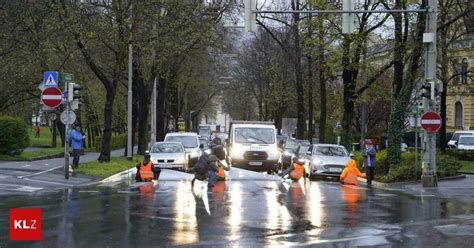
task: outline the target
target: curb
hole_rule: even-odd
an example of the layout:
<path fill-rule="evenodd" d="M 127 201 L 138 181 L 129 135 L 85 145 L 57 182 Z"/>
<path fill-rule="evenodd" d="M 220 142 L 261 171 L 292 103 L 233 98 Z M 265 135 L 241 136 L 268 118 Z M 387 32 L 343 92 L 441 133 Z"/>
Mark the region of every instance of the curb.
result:
<path fill-rule="evenodd" d="M 35 157 L 25 160 L 22 161 L 35 161 L 48 159 L 59 158 L 64 157 L 64 152 L 60 153 L 51 155 L 36 157 Z"/>
<path fill-rule="evenodd" d="M 385 188 L 383 189 L 392 188 L 396 188 L 408 185 L 418 184 L 422 182 L 418 181 L 408 181 L 402 182 L 384 183 L 376 181 L 372 181 L 372 185 L 379 188 Z M 439 178 L 438 181 L 444 181 L 453 180 L 462 179 L 466 178 L 466 175 L 462 174 L 458 174 L 458 175 L 447 177 Z M 366 179 L 358 178 L 358 181 L 363 183 L 366 184 Z"/>
<path fill-rule="evenodd" d="M 474 175 L 474 172 L 470 172 L 461 171 L 457 172 L 465 175 Z"/>
<path fill-rule="evenodd" d="M 131 177 L 129 176 L 136 168 L 134 167 L 127 170 L 122 171 L 106 178 L 99 181 L 98 183 L 107 183 L 119 181 L 126 179 L 128 179 Z"/>

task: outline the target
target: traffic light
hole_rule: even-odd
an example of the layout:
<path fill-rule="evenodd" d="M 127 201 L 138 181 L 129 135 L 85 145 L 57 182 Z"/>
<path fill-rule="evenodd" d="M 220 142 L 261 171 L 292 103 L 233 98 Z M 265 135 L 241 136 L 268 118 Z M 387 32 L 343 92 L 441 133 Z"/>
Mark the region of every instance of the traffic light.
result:
<path fill-rule="evenodd" d="M 79 92 L 81 88 L 78 84 L 70 82 L 69 84 L 68 82 L 68 101 L 70 102 L 72 111 L 73 110 L 78 109 L 79 105 L 79 100 L 80 96 Z"/>
<path fill-rule="evenodd" d="M 256 26 L 256 13 L 253 12 L 256 11 L 256 1 L 254 0 L 244 0 L 244 13 L 245 29 L 249 32 L 256 32 L 257 27 Z"/>
<path fill-rule="evenodd" d="M 421 87 L 421 92 L 420 96 L 423 98 L 426 98 L 430 100 L 434 100 L 435 96 L 435 94 L 437 91 L 435 88 L 435 83 L 434 81 L 430 81 L 426 83 L 423 83 Z"/>

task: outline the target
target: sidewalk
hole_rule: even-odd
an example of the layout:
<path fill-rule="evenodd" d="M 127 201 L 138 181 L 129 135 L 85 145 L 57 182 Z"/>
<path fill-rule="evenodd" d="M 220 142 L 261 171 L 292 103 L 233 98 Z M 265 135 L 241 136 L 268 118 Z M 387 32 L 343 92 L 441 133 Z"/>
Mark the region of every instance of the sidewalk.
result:
<path fill-rule="evenodd" d="M 29 161 L 9 162 L 0 163 L 0 195 L 21 194 L 26 194 L 53 191 L 64 188 L 85 185 L 98 179 L 95 177 L 79 174 L 66 180 L 64 177 L 64 173 L 63 169 L 64 165 L 64 158 L 56 158 L 54 159 L 41 160 L 28 162 Z M 97 159 L 100 153 L 86 153 L 85 155 L 81 156 L 80 161 L 82 163 L 92 161 Z M 111 156 L 123 156 L 125 150 L 123 149 L 111 151 Z"/>
<path fill-rule="evenodd" d="M 399 191 L 416 196 L 425 197 L 431 197 L 454 198 L 460 201 L 471 204 L 474 203 L 474 175 L 466 175 L 466 177 L 464 178 L 449 180 L 444 180 L 438 181 L 438 186 L 433 188 L 426 188 L 422 187 L 421 182 L 394 183 L 388 184 L 373 182 L 373 187 L 382 189 L 391 190 L 395 190 Z M 366 186 L 365 179 L 360 181 L 362 186 Z"/>

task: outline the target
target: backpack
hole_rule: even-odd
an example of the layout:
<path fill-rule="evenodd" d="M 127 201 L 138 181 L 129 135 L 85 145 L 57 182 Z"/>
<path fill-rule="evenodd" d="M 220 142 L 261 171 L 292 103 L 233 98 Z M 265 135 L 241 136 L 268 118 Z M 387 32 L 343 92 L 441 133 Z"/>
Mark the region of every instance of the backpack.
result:
<path fill-rule="evenodd" d="M 199 159 L 197 163 L 196 163 L 194 167 L 194 171 L 199 174 L 204 174 L 208 173 L 209 169 L 208 170 L 210 160 L 204 155 L 202 155 Z"/>

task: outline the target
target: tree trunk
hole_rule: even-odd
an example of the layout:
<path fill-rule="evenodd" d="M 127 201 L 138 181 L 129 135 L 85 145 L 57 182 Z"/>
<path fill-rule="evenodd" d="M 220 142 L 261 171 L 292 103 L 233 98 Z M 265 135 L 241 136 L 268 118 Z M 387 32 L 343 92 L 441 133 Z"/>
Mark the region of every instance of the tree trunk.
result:
<path fill-rule="evenodd" d="M 157 141 L 161 141 L 164 140 L 165 134 L 166 136 L 165 129 L 165 111 L 166 93 L 165 95 L 166 87 L 166 79 L 159 75 L 158 79 L 157 92 L 158 90 L 157 97 L 157 120 L 156 124 L 157 128 Z M 175 116 L 176 121 L 177 120 L 178 116 Z"/>
<path fill-rule="evenodd" d="M 298 13 L 294 13 L 293 16 L 293 27 L 294 51 L 294 65 L 296 82 L 297 104 L 297 131 L 296 135 L 297 139 L 304 139 L 305 123 L 304 95 L 303 78 L 302 72 L 301 57 L 300 36 L 299 29 L 299 25 L 300 17 Z M 293 2 L 295 10 L 299 10 L 299 0 L 294 0 Z"/>
<path fill-rule="evenodd" d="M 313 118 L 314 120 L 313 114 L 314 116 L 313 109 L 314 111 L 313 91 L 313 64 L 312 57 L 310 54 L 308 57 L 308 139 L 312 144 L 312 139 L 314 135 Z"/>
<path fill-rule="evenodd" d="M 443 85 L 443 90 L 440 95 L 440 109 L 441 123 L 441 127 L 439 131 L 439 144 L 441 152 L 445 152 L 447 143 L 446 136 L 447 127 L 446 124 L 446 112 L 447 108 L 446 103 L 448 82 L 449 78 L 449 70 L 447 34 L 449 33 L 449 24 L 446 27 L 438 32 L 440 35 L 439 39 L 440 57 L 439 61 L 440 65 L 440 79 Z M 444 1 L 440 1 L 440 12 L 441 10 L 440 19 L 440 25 L 445 25 L 447 16 L 447 11 Z"/>
<path fill-rule="evenodd" d="M 351 39 L 347 36 L 345 36 L 342 44 L 343 54 L 342 60 L 343 72 L 342 79 L 343 77 L 343 106 L 344 110 L 342 124 L 342 144 L 347 148 L 345 149 L 350 149 L 352 144 L 352 123 L 354 104 L 354 100 L 353 98 L 355 82 L 354 82 L 352 65 L 350 59 L 350 53 Z"/>
<path fill-rule="evenodd" d="M 148 119 L 150 102 L 149 99 L 149 92 L 146 86 L 142 80 L 140 84 L 140 90 L 138 94 L 138 150 L 138 154 L 143 155 L 148 148 L 147 139 L 147 135 Z"/>
<path fill-rule="evenodd" d="M 318 27 L 319 31 L 318 38 L 319 42 L 318 45 L 318 65 L 317 69 L 318 73 L 318 80 L 320 88 L 320 105 L 319 128 L 319 142 L 324 144 L 326 140 L 325 137 L 326 128 L 327 106 L 327 95 L 325 77 L 324 79 L 325 60 L 324 53 L 325 49 L 324 32 L 324 28 L 322 24 L 322 21 L 318 21 L 319 23 Z"/>
<path fill-rule="evenodd" d="M 111 150 L 110 145 L 112 133 L 113 108 L 114 99 L 115 99 L 116 88 L 114 87 L 106 90 L 106 100 L 104 108 L 104 127 L 102 139 L 102 150 L 98 159 L 98 161 L 103 162 L 109 162 L 110 160 L 110 154 Z"/>

